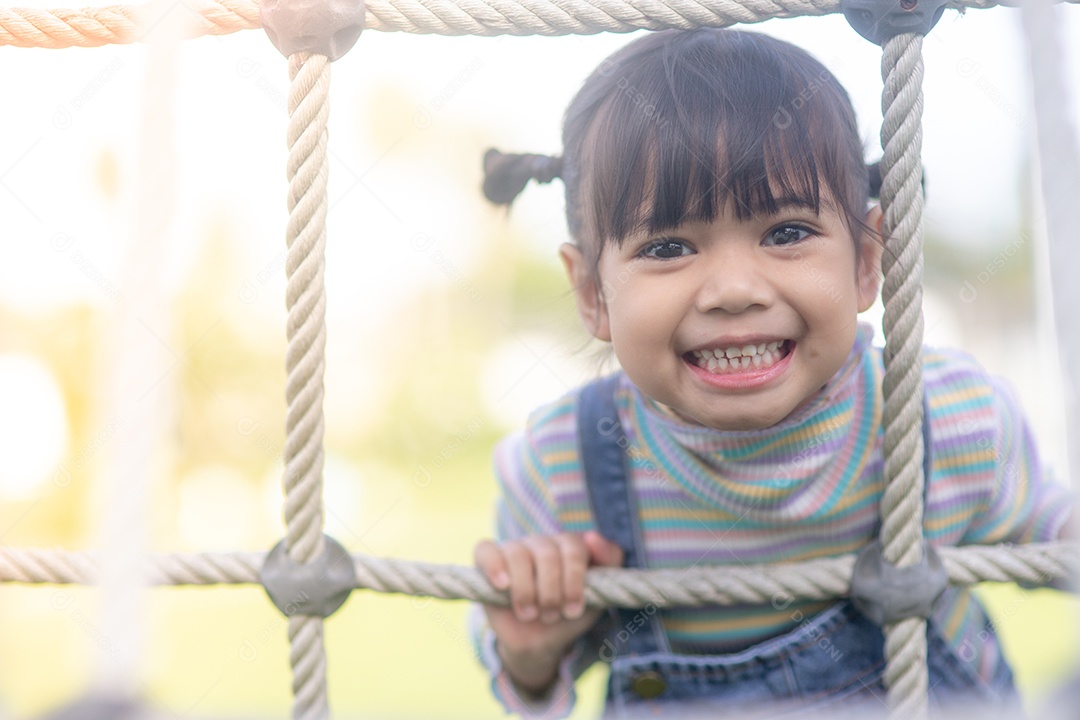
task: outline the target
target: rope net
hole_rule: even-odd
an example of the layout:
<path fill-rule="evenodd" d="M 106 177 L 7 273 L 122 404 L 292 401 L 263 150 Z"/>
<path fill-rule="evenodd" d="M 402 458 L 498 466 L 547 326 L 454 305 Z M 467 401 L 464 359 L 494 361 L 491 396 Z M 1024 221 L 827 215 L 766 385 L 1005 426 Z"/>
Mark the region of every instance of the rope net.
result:
<path fill-rule="evenodd" d="M 715 568 L 695 567 L 677 570 L 630 570 L 606 568 L 592 569 L 587 576 L 586 604 L 592 607 L 683 607 L 781 601 L 794 598 L 829 599 L 849 594 L 854 555 L 788 564 Z M 1080 547 L 1070 541 L 1012 546 L 943 547 L 938 550 L 953 585 L 970 585 L 985 581 L 1048 585 L 1074 577 L 1080 569 Z M 507 594 L 490 586 L 476 568 L 353 554 L 357 589 L 509 605 Z M 158 554 L 146 556 L 142 574 L 143 582 L 153 586 L 258 584 L 266 552 L 237 552 L 233 553 Z M 100 559 L 96 553 L 40 549 L 0 547 L 0 581 L 34 584 L 94 584 L 100 579 Z"/>
<path fill-rule="evenodd" d="M 366 26 L 368 30 L 448 35 L 562 35 L 672 28 L 717 27 L 761 22 L 772 18 L 825 15 L 840 12 L 840 0 L 533 0 L 369 0 L 366 4 Z M 51 48 L 86 47 L 139 42 L 143 17 L 153 14 L 157 1 L 144 5 L 120 5 L 98 8 L 41 10 L 30 8 L 0 8 L 0 45 Z M 221 35 L 261 27 L 258 3 L 253 0 L 188 0 L 179 6 L 192 14 L 190 36 Z M 946 7 L 957 10 L 1021 4 L 1016 0 L 952 0 Z M 1077 4 L 1080 0 L 1062 0 Z"/>
<path fill-rule="evenodd" d="M 886 349 L 884 432 L 886 489 L 881 506 L 884 559 L 901 568 L 922 560 L 922 312 L 922 199 L 921 188 L 922 36 L 907 34 L 888 40 L 883 49 L 882 199 L 887 247 L 883 259 Z M 330 64 L 324 56 L 301 53 L 289 57 L 287 276 L 287 418 L 284 478 L 287 556 L 294 564 L 310 563 L 323 553 L 323 393 L 326 294 L 324 284 L 328 172 L 327 131 Z M 839 13 L 840 0 L 532 0 L 373 0 L 367 4 L 367 29 L 453 35 L 558 35 L 756 23 L 772 18 Z M 591 607 L 703 606 L 838 598 L 850 594 L 854 555 L 796 563 L 753 567 L 689 568 L 676 571 L 600 569 L 588 573 L 586 602 Z M 145 22 L 161 4 L 67 10 L 0 9 L 0 45 L 54 48 L 87 47 L 140 41 Z M 1080 554 L 1074 542 L 1037 545 L 945 548 L 939 550 L 951 583 L 963 585 L 991 581 L 1046 585 L 1077 576 Z M 354 554 L 355 588 L 508 605 L 507 594 L 493 589 L 476 569 Z M 894 717 L 919 718 L 927 716 L 927 686 L 925 620 L 909 618 L 886 625 L 886 683 Z M 146 557 L 140 579 L 150 585 L 258 584 L 266 553 L 160 554 Z M 294 614 L 289 619 L 295 719 L 329 718 L 322 617 Z M 97 583 L 102 577 L 103 560 L 92 553 L 0 548 L 0 581 L 24 583 Z M 219 35 L 260 27 L 258 4 L 249 0 L 191 0 L 182 6 L 189 14 L 186 36 Z M 988 0 L 953 0 L 947 7 L 958 10 L 1013 4 Z"/>

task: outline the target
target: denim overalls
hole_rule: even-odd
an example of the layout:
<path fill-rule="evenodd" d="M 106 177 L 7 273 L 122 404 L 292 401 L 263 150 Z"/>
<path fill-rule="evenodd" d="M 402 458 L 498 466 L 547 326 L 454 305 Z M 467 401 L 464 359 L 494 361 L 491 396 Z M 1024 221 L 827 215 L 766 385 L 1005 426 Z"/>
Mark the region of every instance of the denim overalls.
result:
<path fill-rule="evenodd" d="M 831 717 L 883 717 L 887 710 L 882 676 L 884 668 L 882 631 L 844 599 L 786 633 L 736 653 L 719 655 L 673 654 L 655 608 L 612 610 L 599 655 L 611 665 L 605 718 L 649 717 L 663 712 L 671 716 L 761 718 L 816 716 L 826 713 Z M 643 567 L 642 540 L 635 497 L 628 481 L 624 433 L 619 423 L 615 399 L 618 375 L 591 383 L 582 390 L 578 412 L 579 438 L 591 504 L 598 531 L 624 549 L 626 567 Z M 931 706 L 948 706 L 951 700 L 969 711 L 980 700 L 1011 719 L 1022 715 L 1008 665 L 1002 660 L 990 685 L 979 679 L 973 667 L 961 659 L 931 622 L 927 632 Z M 931 447 L 924 423 L 926 455 Z"/>

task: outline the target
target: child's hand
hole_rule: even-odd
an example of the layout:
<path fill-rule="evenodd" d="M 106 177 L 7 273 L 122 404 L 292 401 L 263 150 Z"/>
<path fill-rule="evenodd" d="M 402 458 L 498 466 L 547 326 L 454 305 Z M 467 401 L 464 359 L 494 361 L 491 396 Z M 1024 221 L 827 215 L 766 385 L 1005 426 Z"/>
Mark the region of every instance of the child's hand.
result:
<path fill-rule="evenodd" d="M 584 603 L 585 571 L 590 566 L 619 567 L 624 559 L 622 549 L 596 532 L 590 531 L 583 534 L 568 533 L 550 536 L 534 536 L 500 544 L 485 540 L 477 545 L 474 554 L 476 564 L 493 586 L 510 592 L 511 607 L 485 606 L 489 622 L 497 638 L 497 648 L 505 667 L 518 686 L 539 694 L 554 681 L 560 662 L 576 639 L 595 623 L 602 611 L 598 609 L 586 610 Z"/>

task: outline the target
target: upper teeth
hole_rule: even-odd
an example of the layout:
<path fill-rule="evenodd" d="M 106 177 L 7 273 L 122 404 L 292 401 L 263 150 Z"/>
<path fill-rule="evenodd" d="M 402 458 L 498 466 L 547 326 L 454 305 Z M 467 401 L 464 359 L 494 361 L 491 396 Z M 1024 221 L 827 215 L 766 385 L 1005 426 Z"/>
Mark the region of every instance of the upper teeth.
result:
<path fill-rule="evenodd" d="M 716 359 L 725 358 L 731 359 L 742 357 L 752 358 L 756 355 L 762 355 L 766 352 L 776 352 L 779 347 L 783 344 L 782 341 L 776 341 L 765 344 L 753 345 L 748 345 L 741 347 L 732 347 L 725 349 L 709 349 L 694 351 L 694 354 L 699 356 L 706 360 L 714 358 Z"/>

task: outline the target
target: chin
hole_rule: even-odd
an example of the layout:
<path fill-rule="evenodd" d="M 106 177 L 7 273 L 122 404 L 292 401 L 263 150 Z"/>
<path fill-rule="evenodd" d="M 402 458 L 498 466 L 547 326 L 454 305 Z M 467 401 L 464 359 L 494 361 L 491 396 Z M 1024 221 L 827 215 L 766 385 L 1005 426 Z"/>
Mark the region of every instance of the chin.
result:
<path fill-rule="evenodd" d="M 731 417 L 710 419 L 706 421 L 697 420 L 699 424 L 721 431 L 754 431 L 766 429 L 782 421 L 786 415 L 775 417 L 769 415 L 763 416 L 732 418 Z"/>

